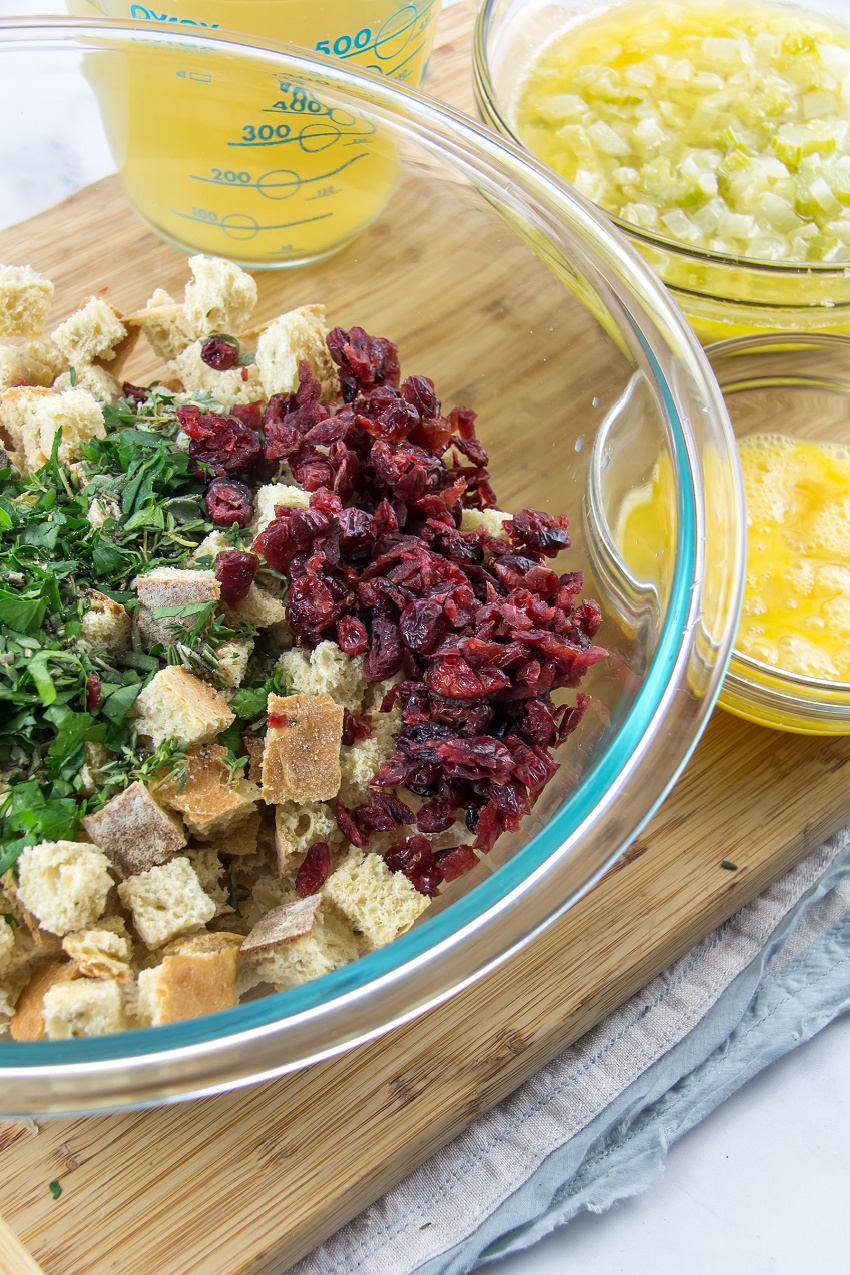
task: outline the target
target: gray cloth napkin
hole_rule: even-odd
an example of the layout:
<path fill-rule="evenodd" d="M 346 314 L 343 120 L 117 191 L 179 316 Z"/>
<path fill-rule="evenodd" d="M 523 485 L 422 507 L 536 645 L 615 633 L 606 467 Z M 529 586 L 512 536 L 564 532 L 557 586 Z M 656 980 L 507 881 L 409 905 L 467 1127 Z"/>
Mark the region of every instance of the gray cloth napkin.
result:
<path fill-rule="evenodd" d="M 760 1069 L 807 1039 L 850 1006 L 850 831 L 849 827 L 831 839 L 446 1147 L 290 1270 L 292 1275 L 459 1275 L 530 1244 L 587 1208 L 597 1213 L 646 1188 L 660 1172 L 669 1146 Z"/>

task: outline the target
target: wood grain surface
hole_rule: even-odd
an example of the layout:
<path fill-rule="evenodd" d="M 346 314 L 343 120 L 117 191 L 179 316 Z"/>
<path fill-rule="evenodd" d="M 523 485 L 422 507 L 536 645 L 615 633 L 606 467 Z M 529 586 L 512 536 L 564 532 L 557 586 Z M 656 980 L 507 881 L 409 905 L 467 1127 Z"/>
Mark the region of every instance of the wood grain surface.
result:
<path fill-rule="evenodd" d="M 779 876 L 850 817 L 850 738 L 805 738 L 771 732 L 717 712 L 673 792 L 639 838 L 590 893 L 511 961 L 439 1007 L 381 1039 L 282 1079 L 171 1108 L 42 1122 L 37 1136 L 21 1124 L 0 1125 L 0 1180 L 5 1218 L 47 1275 L 277 1275 L 434 1152 Z M 427 87 L 467 111 L 473 108 L 468 49 L 473 3 L 459 0 L 444 7 Z M 186 273 L 183 257 L 157 243 L 139 226 L 130 247 L 139 273 L 171 261 L 176 275 Z M 33 258 L 63 251 L 49 213 L 26 229 L 40 237 Z M 0 1272 L 36 1271 L 0 1226 Z M 64 204 L 62 216 L 91 207 L 91 190 Z M 94 194 L 99 203 L 121 197 L 107 180 Z M 58 1179 L 63 1194 L 55 1201 L 47 1184 Z M 0 236 L 2 252 L 14 243 L 14 231 Z M 80 279 L 66 284 L 91 285 L 82 266 Z M 738 865 L 734 873 L 719 866 L 724 859 Z"/>

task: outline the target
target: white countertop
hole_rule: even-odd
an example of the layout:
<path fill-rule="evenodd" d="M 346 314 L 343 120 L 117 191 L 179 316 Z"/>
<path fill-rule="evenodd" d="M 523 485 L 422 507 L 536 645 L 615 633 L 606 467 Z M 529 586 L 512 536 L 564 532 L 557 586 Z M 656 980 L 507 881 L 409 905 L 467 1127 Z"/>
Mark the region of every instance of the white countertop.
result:
<path fill-rule="evenodd" d="M 486 1267 L 495 1275 L 562 1275 L 567 1272 L 619 1275 L 790 1275 L 847 1270 L 848 1202 L 850 1198 L 850 1017 L 844 1016 L 806 1044 L 764 1070 L 671 1149 L 664 1177 L 648 1191 L 598 1216 L 585 1214 L 532 1248 Z M 68 122 L 68 139 L 57 137 L 55 131 L 43 189 L 26 192 L 35 212 L 112 169 L 106 153 L 91 153 L 80 139 L 86 135 Z M 57 0 L 0 0 L 0 16 L 65 11 Z M 6 223 L 11 176 L 7 167 L 0 195 L 0 227 Z"/>

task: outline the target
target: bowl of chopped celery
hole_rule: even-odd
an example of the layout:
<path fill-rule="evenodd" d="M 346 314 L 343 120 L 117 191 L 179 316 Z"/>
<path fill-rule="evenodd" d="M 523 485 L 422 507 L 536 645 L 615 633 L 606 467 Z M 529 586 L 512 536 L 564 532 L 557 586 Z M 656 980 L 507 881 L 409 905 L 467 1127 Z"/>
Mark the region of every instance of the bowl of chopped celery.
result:
<path fill-rule="evenodd" d="M 290 46 L 165 24 L 46 18 L 0 20 L 0 113 L 11 125 L 0 137 L 6 216 L 0 216 L 0 1045 L 4 1113 L 66 1112 L 155 1103 L 233 1087 L 329 1057 L 411 1019 L 509 958 L 596 882 L 657 808 L 695 746 L 721 688 L 743 591 L 743 495 L 728 415 L 700 344 L 664 286 L 613 226 L 525 150 L 402 84 Z M 357 124 L 348 167 L 375 199 L 374 220 L 334 255 L 290 270 L 246 268 L 261 228 L 280 254 L 296 241 L 300 212 L 283 196 L 291 137 L 310 156 Z M 204 240 L 189 261 L 166 225 L 140 215 L 127 138 L 213 76 L 222 167 L 210 167 L 192 130 L 158 130 L 146 180 Z M 607 534 L 659 466 L 670 476 L 658 500 L 664 566 L 651 600 L 633 596 Z M 332 221 L 332 175 L 310 194 L 311 217 Z M 263 200 L 264 226 L 252 228 L 238 187 Z M 187 173 L 188 191 L 168 182 L 168 156 Z M 59 126 L 68 164 L 54 166 Z M 162 82 L 162 101 L 136 88 Z"/>
<path fill-rule="evenodd" d="M 814 7 L 772 2 L 731 5 L 727 0 L 658 3 L 653 0 L 484 0 L 477 18 L 474 51 L 476 93 L 482 118 L 532 151 L 615 220 L 671 290 L 704 342 L 770 330 L 850 330 L 850 6 L 843 0 L 825 0 Z"/>

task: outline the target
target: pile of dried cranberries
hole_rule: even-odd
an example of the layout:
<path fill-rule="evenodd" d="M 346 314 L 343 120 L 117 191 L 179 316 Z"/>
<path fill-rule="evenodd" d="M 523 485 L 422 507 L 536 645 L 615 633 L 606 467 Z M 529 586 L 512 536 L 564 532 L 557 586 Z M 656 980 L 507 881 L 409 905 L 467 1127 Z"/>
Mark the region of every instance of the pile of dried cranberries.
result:
<path fill-rule="evenodd" d="M 549 562 L 569 545 L 566 517 L 525 509 L 503 523 L 504 536 L 461 530 L 461 512 L 495 506 L 484 448 L 474 434 L 475 413 L 458 407 L 444 417 L 432 382 L 424 376 L 400 377 L 396 346 L 356 328 L 347 333 L 337 327 L 327 339 L 343 388 L 343 403 L 333 410 L 321 403 L 321 387 L 305 361 L 300 366 L 298 392 L 234 410 L 232 417 L 204 416 L 198 408 L 179 408 L 182 427 L 190 437 L 190 460 L 215 475 L 206 502 L 214 522 L 245 524 L 250 517 L 250 483 L 266 481 L 283 460 L 311 497 L 309 508 L 276 506 L 276 517 L 254 542 L 252 551 L 288 581 L 287 618 L 299 646 L 311 648 L 331 638 L 349 655 L 364 654 L 364 677 L 375 682 L 403 674 L 381 705 L 384 712 L 402 698 L 404 725 L 395 738 L 396 750 L 372 780 L 373 802 L 354 811 L 338 805 L 338 825 L 353 844 L 366 847 L 372 832 L 417 827 L 384 854 L 390 869 L 405 872 L 426 895 L 473 866 L 477 859 L 469 845 L 433 852 L 426 834 L 448 830 L 459 816 L 476 835 L 474 847 L 487 853 L 504 830 L 515 830 L 558 767 L 550 752 L 577 726 L 589 697 L 578 692 L 574 707 L 552 704 L 552 691 L 577 687 L 586 669 L 607 654 L 591 642 L 602 618 L 597 603 L 579 599 L 581 572 L 558 574 Z M 252 576 L 242 554 L 220 554 L 216 572 L 231 597 L 236 597 Z M 400 786 L 425 801 L 416 814 L 390 791 Z M 351 741 L 369 732 L 368 719 L 346 722 Z"/>

